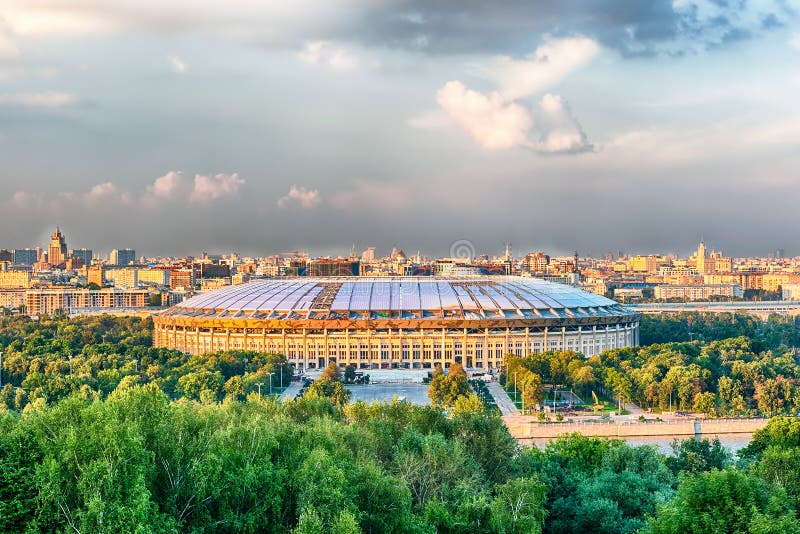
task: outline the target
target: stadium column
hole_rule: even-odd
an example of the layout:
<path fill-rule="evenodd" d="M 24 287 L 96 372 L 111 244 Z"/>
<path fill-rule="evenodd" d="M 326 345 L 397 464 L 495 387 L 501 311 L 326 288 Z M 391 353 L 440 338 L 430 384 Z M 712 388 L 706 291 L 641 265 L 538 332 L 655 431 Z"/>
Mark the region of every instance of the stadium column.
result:
<path fill-rule="evenodd" d="M 530 342 L 530 328 L 526 326 L 525 329 L 525 347 L 524 354 L 522 355 L 526 356 L 531 353 Z"/>
<path fill-rule="evenodd" d="M 330 358 L 329 341 L 328 336 L 328 332 L 327 328 L 324 328 L 323 331 L 324 347 L 326 363 L 326 367 L 329 362 Z M 337 351 L 337 366 L 340 362 L 340 357 Z"/>
<path fill-rule="evenodd" d="M 308 347 L 307 340 L 306 329 L 305 326 L 302 330 L 302 350 L 304 357 L 307 362 L 308 359 Z M 318 367 L 318 360 L 317 360 L 313 363 L 315 363 L 315 367 Z"/>
<path fill-rule="evenodd" d="M 544 327 L 543 344 L 543 351 L 547 351 L 549 350 L 548 341 L 548 332 L 549 330 L 547 326 Z"/>
<path fill-rule="evenodd" d="M 566 327 L 562 326 L 561 347 L 561 351 L 566 350 L 567 347 L 566 342 Z"/>
<path fill-rule="evenodd" d="M 282 348 L 284 356 L 287 358 L 288 361 L 289 355 L 287 346 L 286 333 L 285 328 L 281 328 L 282 338 Z M 305 371 L 306 367 L 304 364 L 303 368 Z M 296 360 L 296 355 L 292 357 Z"/>
<path fill-rule="evenodd" d="M 496 367 L 491 364 L 493 346 L 491 349 L 489 346 L 489 328 L 486 326 L 484 336 L 484 353 L 485 365 L 489 367 Z"/>
<path fill-rule="evenodd" d="M 466 363 L 470 357 L 470 354 L 467 345 L 467 328 L 463 328 L 463 335 L 461 345 L 461 350 L 462 358 Z M 475 366 L 475 359 L 472 355 L 472 366 Z M 453 349 L 454 356 L 455 354 L 455 346 Z"/>
<path fill-rule="evenodd" d="M 446 342 L 446 336 L 444 327 L 440 328 L 441 350 L 441 357 L 444 362 L 447 358 L 446 357 L 447 353 Z M 451 366 L 455 361 L 455 357 L 454 352 L 451 357 L 450 364 Z"/>
<path fill-rule="evenodd" d="M 231 337 L 230 328 L 226 328 L 226 336 L 225 349 L 223 349 L 228 351 L 231 350 Z"/>
<path fill-rule="evenodd" d="M 499 361 L 496 357 L 495 362 L 495 367 L 498 368 L 502 366 L 502 362 L 506 355 L 511 354 L 510 330 L 510 328 L 506 326 L 505 343 L 504 350 Z"/>

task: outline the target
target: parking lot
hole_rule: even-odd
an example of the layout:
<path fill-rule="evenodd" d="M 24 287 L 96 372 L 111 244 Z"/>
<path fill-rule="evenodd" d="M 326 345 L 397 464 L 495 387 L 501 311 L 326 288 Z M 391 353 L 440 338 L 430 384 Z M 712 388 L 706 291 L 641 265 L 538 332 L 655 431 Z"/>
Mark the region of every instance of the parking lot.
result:
<path fill-rule="evenodd" d="M 381 402 L 387 402 L 392 400 L 395 396 L 401 400 L 405 400 L 413 404 L 420 405 L 427 405 L 431 402 L 427 396 L 428 384 L 414 383 L 399 384 L 387 383 L 376 383 L 365 385 L 349 385 L 345 386 L 352 392 L 351 402 L 362 400 L 369 403 L 376 401 Z"/>

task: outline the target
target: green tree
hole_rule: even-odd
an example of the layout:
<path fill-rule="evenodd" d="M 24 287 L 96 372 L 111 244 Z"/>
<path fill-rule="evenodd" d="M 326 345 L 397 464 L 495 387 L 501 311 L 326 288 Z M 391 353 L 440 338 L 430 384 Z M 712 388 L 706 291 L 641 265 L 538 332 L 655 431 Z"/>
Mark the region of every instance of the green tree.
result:
<path fill-rule="evenodd" d="M 676 496 L 671 502 L 661 508 L 649 524 L 649 532 L 659 534 L 735 532 L 740 533 L 761 533 L 768 523 L 779 524 L 784 532 L 800 532 L 800 526 L 783 490 L 757 477 L 733 470 L 713 470 L 682 479 Z M 772 519 L 765 523 L 765 516 Z"/>
<path fill-rule="evenodd" d="M 356 377 L 356 369 L 354 365 L 350 364 L 345 368 L 344 377 L 346 382 L 349 383 L 355 382 L 354 381 Z"/>
<path fill-rule="evenodd" d="M 522 478 L 511 480 L 495 488 L 495 497 L 491 504 L 492 514 L 492 525 L 496 532 L 512 534 L 533 534 L 541 532 L 546 512 L 544 507 L 546 488 L 537 478 Z"/>
<path fill-rule="evenodd" d="M 351 392 L 339 381 L 332 381 L 324 377 L 320 377 L 319 379 L 315 380 L 305 392 L 304 397 L 309 399 L 322 398 L 329 399 L 335 406 L 342 406 L 347 403 L 351 396 Z"/>

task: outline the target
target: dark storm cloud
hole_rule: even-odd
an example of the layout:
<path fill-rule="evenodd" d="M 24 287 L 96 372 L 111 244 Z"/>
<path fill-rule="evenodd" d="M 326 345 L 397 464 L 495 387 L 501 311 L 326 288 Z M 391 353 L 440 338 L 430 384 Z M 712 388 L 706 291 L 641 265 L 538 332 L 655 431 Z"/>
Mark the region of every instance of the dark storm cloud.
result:
<path fill-rule="evenodd" d="M 534 48 L 544 35 L 559 36 L 580 34 L 592 37 L 625 55 L 648 55 L 662 52 L 679 54 L 689 50 L 717 45 L 752 36 L 750 17 L 745 16 L 750 8 L 743 2 L 716 2 L 720 15 L 704 19 L 695 5 L 676 8 L 671 0 L 600 0 L 596 1 L 564 0 L 557 2 L 542 2 L 519 0 L 488 2 L 477 0 L 412 0 L 385 4 L 367 12 L 362 23 L 350 34 L 369 43 L 439 54 L 487 52 L 508 53 L 525 53 Z M 783 19 L 793 16 L 787 9 L 779 13 L 763 13 L 757 26 L 766 29 L 778 27 Z M 334 35 L 340 39 L 348 35 Z"/>

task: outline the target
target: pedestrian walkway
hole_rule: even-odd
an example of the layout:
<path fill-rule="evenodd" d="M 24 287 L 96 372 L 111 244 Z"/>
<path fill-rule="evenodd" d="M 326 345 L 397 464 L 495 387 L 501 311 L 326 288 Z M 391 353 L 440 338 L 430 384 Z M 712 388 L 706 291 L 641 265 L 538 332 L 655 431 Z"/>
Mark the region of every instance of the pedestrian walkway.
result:
<path fill-rule="evenodd" d="M 291 383 L 282 393 L 279 397 L 278 401 L 283 401 L 292 400 L 295 398 L 302 388 L 302 381 L 297 381 Z"/>
<path fill-rule="evenodd" d="M 490 393 L 499 409 L 500 409 L 503 416 L 508 415 L 519 415 L 520 413 L 516 406 L 507 393 L 498 382 L 489 382 L 487 385 Z"/>

